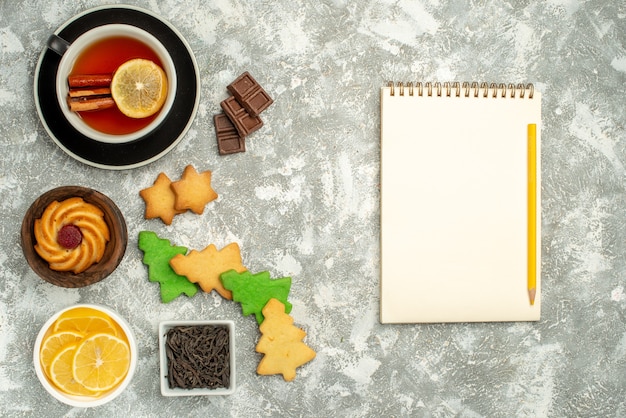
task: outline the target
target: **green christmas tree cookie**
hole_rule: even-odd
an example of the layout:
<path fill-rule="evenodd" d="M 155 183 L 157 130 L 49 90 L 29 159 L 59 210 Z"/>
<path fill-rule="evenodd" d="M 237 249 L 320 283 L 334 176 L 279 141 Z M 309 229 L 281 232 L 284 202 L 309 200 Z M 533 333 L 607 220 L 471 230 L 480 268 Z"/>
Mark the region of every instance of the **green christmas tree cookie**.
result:
<path fill-rule="evenodd" d="M 276 279 L 271 279 L 269 272 L 265 271 L 253 274 L 248 271 L 239 273 L 234 270 L 230 270 L 221 274 L 220 278 L 224 287 L 232 292 L 233 300 L 240 303 L 242 308 L 242 312 L 244 316 L 255 314 L 258 325 L 263 322 L 264 318 L 262 310 L 269 300 L 273 298 L 283 303 L 285 307 L 285 313 L 289 313 L 293 307 L 287 300 L 291 285 L 291 278 L 287 277 Z"/>
<path fill-rule="evenodd" d="M 169 240 L 159 238 L 156 233 L 149 231 L 143 231 L 139 232 L 138 248 L 144 252 L 143 263 L 149 267 L 148 272 L 150 282 L 158 282 L 160 286 L 161 299 L 163 303 L 167 303 L 184 293 L 190 297 L 194 296 L 198 290 L 197 285 L 193 284 L 184 276 L 176 274 L 169 264 L 170 259 L 179 254 L 186 254 L 188 249 L 185 247 L 171 245 Z"/>

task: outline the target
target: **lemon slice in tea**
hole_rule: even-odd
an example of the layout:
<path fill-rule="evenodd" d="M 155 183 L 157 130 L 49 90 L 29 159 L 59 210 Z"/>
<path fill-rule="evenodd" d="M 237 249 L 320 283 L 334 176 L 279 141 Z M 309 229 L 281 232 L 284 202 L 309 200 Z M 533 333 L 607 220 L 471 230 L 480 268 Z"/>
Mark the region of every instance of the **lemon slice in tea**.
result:
<path fill-rule="evenodd" d="M 167 76 L 160 66 L 149 60 L 143 59 L 133 59 L 122 64 L 114 73 L 111 84 L 111 94 L 119 110 L 128 117 L 135 118 L 143 118 L 151 116 L 158 112 L 164 104 L 167 94 Z"/>

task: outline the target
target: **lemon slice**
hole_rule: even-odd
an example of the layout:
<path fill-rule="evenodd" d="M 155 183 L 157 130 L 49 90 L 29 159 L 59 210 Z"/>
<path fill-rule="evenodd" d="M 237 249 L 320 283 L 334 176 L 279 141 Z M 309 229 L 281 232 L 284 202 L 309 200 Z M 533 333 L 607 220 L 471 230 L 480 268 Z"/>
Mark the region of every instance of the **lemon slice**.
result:
<path fill-rule="evenodd" d="M 110 390 L 123 380 L 127 373 L 130 365 L 130 350 L 128 345 L 124 340 L 108 334 L 96 334 L 85 339 L 77 346 L 73 361 L 73 377 L 76 382 L 82 385 L 87 389 L 94 392 L 98 392 Z"/>
<path fill-rule="evenodd" d="M 69 345 L 61 349 L 57 355 L 51 360 L 49 376 L 53 384 L 59 389 L 67 394 L 83 396 L 97 396 L 98 392 L 90 390 L 86 388 L 75 380 L 73 376 L 73 362 L 77 346 L 78 345 Z"/>
<path fill-rule="evenodd" d="M 167 76 L 161 67 L 150 60 L 142 59 L 133 59 L 122 64 L 114 73 L 111 84 L 111 94 L 119 110 L 128 117 L 135 118 L 144 118 L 153 115 L 159 111 L 164 104 L 167 94 Z"/>
<path fill-rule="evenodd" d="M 50 377 L 50 367 L 54 359 L 61 351 L 61 350 L 70 345 L 74 345 L 83 339 L 83 334 L 75 331 L 67 330 L 54 333 L 46 337 L 42 343 L 40 351 L 40 362 L 46 374 Z"/>
<path fill-rule="evenodd" d="M 113 320 L 106 314 L 97 310 L 89 308 L 77 308 L 68 311 L 61 315 L 54 324 L 53 332 L 66 331 L 72 331 L 80 333 L 86 336 L 97 333 L 108 333 L 112 335 L 118 335 L 118 330 Z"/>

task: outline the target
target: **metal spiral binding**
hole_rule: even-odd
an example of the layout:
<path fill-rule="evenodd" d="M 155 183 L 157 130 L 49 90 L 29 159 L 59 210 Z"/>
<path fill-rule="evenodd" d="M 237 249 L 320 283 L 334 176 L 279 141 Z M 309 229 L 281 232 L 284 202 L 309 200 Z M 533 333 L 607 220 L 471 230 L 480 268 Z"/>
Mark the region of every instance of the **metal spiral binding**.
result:
<path fill-rule="evenodd" d="M 435 96 L 439 97 L 443 96 L 450 97 L 473 97 L 477 98 L 481 95 L 485 98 L 490 97 L 495 98 L 499 97 L 504 98 L 518 98 L 522 99 L 526 97 L 532 99 L 534 95 L 534 86 L 532 83 L 526 84 L 513 84 L 477 82 L 446 82 L 442 83 L 438 82 L 418 82 L 414 84 L 411 82 L 405 83 L 401 82 L 395 83 L 391 81 L 387 84 L 390 89 L 390 95 L 394 96 L 397 88 L 399 96 L 404 96 L 406 91 L 409 96 Z"/>

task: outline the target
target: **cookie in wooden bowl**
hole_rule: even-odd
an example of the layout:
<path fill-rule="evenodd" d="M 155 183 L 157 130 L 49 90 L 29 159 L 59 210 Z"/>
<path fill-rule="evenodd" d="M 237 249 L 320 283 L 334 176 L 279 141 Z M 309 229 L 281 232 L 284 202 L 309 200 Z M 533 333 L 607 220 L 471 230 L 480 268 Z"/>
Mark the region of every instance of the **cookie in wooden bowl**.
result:
<path fill-rule="evenodd" d="M 48 191 L 35 200 L 26 213 L 22 223 L 21 234 L 22 249 L 30 267 L 43 279 L 58 286 L 72 288 L 83 287 L 100 281 L 114 271 L 121 261 L 127 247 L 127 230 L 125 221 L 119 209 L 111 199 L 96 190 L 78 186 L 64 186 Z"/>

